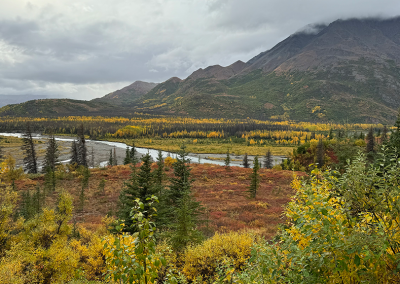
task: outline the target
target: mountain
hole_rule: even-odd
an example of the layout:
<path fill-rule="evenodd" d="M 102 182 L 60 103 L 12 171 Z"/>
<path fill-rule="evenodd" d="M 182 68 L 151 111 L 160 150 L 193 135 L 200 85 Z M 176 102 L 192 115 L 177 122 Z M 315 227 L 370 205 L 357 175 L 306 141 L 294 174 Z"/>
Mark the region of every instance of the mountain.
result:
<path fill-rule="evenodd" d="M 136 81 L 130 85 L 119 90 L 115 91 L 100 98 L 95 99 L 92 101 L 105 102 L 117 105 L 126 105 L 136 101 L 136 100 L 140 99 L 143 95 L 147 93 L 152 89 L 157 86 L 157 83 L 151 83 L 140 81 Z"/>
<path fill-rule="evenodd" d="M 78 115 L 76 116 L 85 115 L 120 115 L 121 111 L 119 107 L 102 102 L 83 101 L 79 100 L 65 99 L 40 99 L 36 100 L 31 100 L 23 103 L 8 105 L 0 108 L 0 116 L 35 116 L 33 117 L 42 116 L 59 116 Z"/>
<path fill-rule="evenodd" d="M 0 107 L 2 107 L 11 104 L 17 104 L 25 102 L 29 100 L 44 99 L 50 98 L 46 95 L 0 95 Z"/>
<path fill-rule="evenodd" d="M 306 121 L 318 121 L 391 123 L 395 120 L 400 103 L 400 18 L 386 20 L 366 19 L 339 20 L 327 25 L 316 26 L 313 33 L 304 31 L 293 34 L 269 50 L 261 53 L 245 63 L 237 62 L 228 67 L 213 66 L 197 70 L 186 79 L 171 85 L 169 80 L 159 85 L 136 102 L 135 106 L 143 111 L 150 110 L 160 113 L 169 113 L 208 117 L 244 118 L 249 117 L 263 119 L 290 119 Z"/>
<path fill-rule="evenodd" d="M 174 77 L 160 84 L 136 82 L 131 85 L 89 103 L 99 103 L 92 109 L 104 113 L 113 113 L 116 107 L 119 115 L 136 112 L 155 114 L 176 115 L 203 117 L 274 119 L 289 119 L 303 121 L 328 122 L 386 123 L 391 124 L 395 121 L 400 103 L 400 18 L 384 19 L 360 19 L 338 20 L 328 25 L 319 25 L 293 34 L 269 50 L 263 52 L 246 62 L 238 61 L 229 66 L 224 67 L 216 65 L 195 71 L 184 80 Z M 63 101 L 63 115 L 82 113 L 83 104 L 88 107 L 89 102 L 82 102 L 78 109 L 77 102 L 69 103 Z M 17 115 L 24 112 L 28 106 L 13 105 L 1 108 L 0 114 Z M 37 108 L 44 113 L 51 111 L 54 116 L 58 107 L 58 101 L 47 101 L 47 108 Z M 29 108 L 36 110 L 30 102 Z"/>

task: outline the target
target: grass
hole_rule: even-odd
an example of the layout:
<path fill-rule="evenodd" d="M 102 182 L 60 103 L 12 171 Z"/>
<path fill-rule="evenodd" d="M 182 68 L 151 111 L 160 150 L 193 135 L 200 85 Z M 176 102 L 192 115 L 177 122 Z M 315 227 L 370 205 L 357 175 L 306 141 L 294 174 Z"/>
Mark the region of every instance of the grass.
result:
<path fill-rule="evenodd" d="M 262 145 L 253 145 L 249 146 L 245 143 L 222 143 L 222 140 L 214 139 L 197 139 L 197 143 L 192 142 L 194 139 L 164 138 L 150 138 L 124 139 L 110 138 L 109 141 L 122 142 L 131 145 L 134 143 L 136 147 L 142 147 L 166 151 L 175 152 L 180 151 L 180 145 L 185 144 L 187 148 L 186 149 L 189 153 L 210 154 L 226 154 L 228 150 L 232 155 L 243 155 L 246 153 L 249 155 L 254 155 L 264 156 L 269 148 L 271 151 L 272 155 L 282 156 L 286 156 L 293 152 L 294 146 Z"/>
<path fill-rule="evenodd" d="M 256 230 L 268 238 L 274 237 L 278 224 L 283 222 L 281 217 L 283 207 L 289 200 L 293 192 L 290 185 L 293 175 L 293 171 L 281 171 L 260 169 L 261 184 L 255 199 L 249 199 L 248 189 L 250 182 L 250 174 L 252 170 L 233 166 L 228 170 L 221 166 L 206 164 L 191 164 L 192 174 L 194 180 L 192 188 L 194 196 L 206 209 L 205 217 L 209 220 L 202 228 L 205 232 L 226 231 L 236 231 L 246 229 Z M 125 181 L 130 177 L 131 169 L 127 164 L 104 169 L 92 169 L 88 188 L 85 192 L 85 203 L 83 212 L 75 212 L 76 221 L 89 229 L 95 229 L 102 223 L 102 219 L 108 214 L 114 216 L 118 208 L 118 198 Z M 81 185 L 77 174 L 58 182 L 58 187 L 55 193 L 49 194 L 45 203 L 49 205 L 55 205 L 57 198 L 57 193 L 63 188 L 73 194 L 75 207 L 78 208 Z M 28 179 L 16 181 L 17 190 L 34 190 L 37 184 L 43 184 L 43 176 L 38 176 L 34 180 Z M 106 181 L 104 194 L 98 191 L 99 183 L 103 177 Z M 172 176 L 173 172 L 169 170 L 166 175 Z"/>

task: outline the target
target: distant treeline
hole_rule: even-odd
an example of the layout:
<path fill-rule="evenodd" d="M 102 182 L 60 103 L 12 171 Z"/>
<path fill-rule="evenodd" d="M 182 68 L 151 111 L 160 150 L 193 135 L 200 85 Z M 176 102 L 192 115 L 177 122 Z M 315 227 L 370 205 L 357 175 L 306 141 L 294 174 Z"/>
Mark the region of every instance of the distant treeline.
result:
<path fill-rule="evenodd" d="M 366 130 L 372 127 L 376 129 L 380 129 L 384 126 L 379 124 L 374 125 L 368 124 L 321 124 L 286 121 L 263 121 L 250 119 L 242 120 L 211 119 L 175 118 L 148 118 L 136 117 L 132 118 L 114 117 L 92 117 L 70 116 L 71 117 L 48 118 L 4 117 L 0 118 L 0 132 L 22 132 L 25 128 L 27 122 L 29 121 L 33 132 L 48 134 L 52 133 L 57 134 L 72 135 L 76 135 L 80 124 L 84 125 L 84 134 L 93 139 L 111 137 L 127 138 L 148 137 L 177 137 L 175 133 L 182 133 L 177 136 L 192 138 L 212 137 L 210 138 L 231 137 L 243 138 L 245 136 L 254 136 L 248 133 L 263 133 L 275 131 L 280 131 L 284 132 L 288 131 L 325 132 L 327 133 L 332 130 Z M 215 136 L 211 133 L 217 133 Z"/>

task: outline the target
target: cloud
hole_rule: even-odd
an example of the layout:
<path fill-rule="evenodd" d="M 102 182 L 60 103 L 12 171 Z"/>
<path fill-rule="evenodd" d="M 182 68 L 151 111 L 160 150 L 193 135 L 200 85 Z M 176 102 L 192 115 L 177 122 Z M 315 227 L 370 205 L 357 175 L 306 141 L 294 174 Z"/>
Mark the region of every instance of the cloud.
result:
<path fill-rule="evenodd" d="M 137 0 L 133 1 L 123 0 L 114 3 L 104 0 L 37 0 L 33 1 L 17 0 L 3 0 L 0 4 L 0 94 L 40 94 L 86 98 L 98 97 L 129 84 L 137 80 L 159 82 L 174 76 L 184 78 L 197 69 L 217 64 L 225 66 L 239 60 L 247 61 L 260 52 L 271 48 L 280 41 L 297 31 L 315 32 L 318 28 L 306 25 L 316 23 L 328 23 L 340 18 L 379 16 L 384 17 L 396 16 L 395 12 L 400 10 L 400 2 L 392 0 L 378 1 L 373 0 L 335 1 L 306 0 L 300 1 L 278 0 Z"/>

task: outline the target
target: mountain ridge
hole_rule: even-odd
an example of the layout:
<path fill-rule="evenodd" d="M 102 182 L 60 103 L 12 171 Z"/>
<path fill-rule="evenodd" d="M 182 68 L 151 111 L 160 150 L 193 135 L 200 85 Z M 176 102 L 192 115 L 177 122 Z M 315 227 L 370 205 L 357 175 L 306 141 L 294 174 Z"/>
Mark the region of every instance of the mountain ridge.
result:
<path fill-rule="evenodd" d="M 254 118 L 261 119 L 288 119 L 319 122 L 335 121 L 392 123 L 396 119 L 397 109 L 400 105 L 400 17 L 386 20 L 364 19 L 337 20 L 329 24 L 315 27 L 313 32 L 302 31 L 294 33 L 270 49 L 255 56 L 247 62 L 238 61 L 226 67 L 215 65 L 196 70 L 185 79 L 174 77 L 154 86 L 146 93 L 130 94 L 126 92 L 131 85 L 95 100 L 110 103 L 120 108 L 121 112 L 140 112 L 171 115 L 182 115 L 198 117 Z M 119 98 L 126 95 L 125 102 Z"/>

